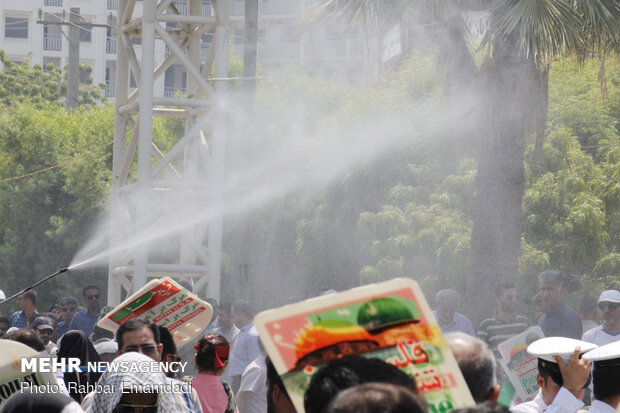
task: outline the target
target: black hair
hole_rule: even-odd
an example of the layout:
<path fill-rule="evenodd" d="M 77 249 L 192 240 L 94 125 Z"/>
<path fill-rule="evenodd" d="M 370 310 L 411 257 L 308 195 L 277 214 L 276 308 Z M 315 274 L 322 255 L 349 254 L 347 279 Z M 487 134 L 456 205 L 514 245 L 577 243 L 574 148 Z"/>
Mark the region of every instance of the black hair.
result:
<path fill-rule="evenodd" d="M 45 350 L 45 345 L 41 339 L 37 336 L 36 332 L 32 329 L 20 329 L 4 336 L 4 338 L 15 341 L 20 342 L 30 347 L 39 352 Z"/>
<path fill-rule="evenodd" d="M 594 366 L 592 374 L 593 376 L 593 387 L 594 397 L 598 400 L 603 400 L 608 397 L 613 396 L 620 395 L 620 389 L 617 384 L 620 380 L 620 364 L 618 363 L 618 359 L 599 361 L 594 361 Z"/>
<path fill-rule="evenodd" d="M 425 405 L 417 394 L 410 389 L 403 386 L 387 383 L 372 382 L 355 386 L 339 393 L 329 404 L 326 411 L 328 413 L 425 413 L 426 409 Z"/>
<path fill-rule="evenodd" d="M 4 315 L 0 315 L 0 323 L 8 323 L 10 326 L 10 319 L 9 317 Z"/>
<path fill-rule="evenodd" d="M 100 294 L 100 288 L 96 285 L 92 284 L 88 284 L 90 285 L 85 286 L 82 291 L 83 296 L 85 295 L 86 291 L 93 289 L 96 289 Z"/>
<path fill-rule="evenodd" d="M 160 342 L 163 346 L 161 357 L 163 361 L 166 355 L 171 354 L 177 354 L 177 348 L 173 338 L 171 334 L 167 328 L 162 326 L 158 326 L 160 335 Z"/>
<path fill-rule="evenodd" d="M 387 363 L 380 359 L 368 358 L 356 355 L 350 355 L 339 359 L 333 360 L 319 370 L 312 378 L 304 397 L 304 405 L 306 413 L 320 413 L 337 394 L 344 389 L 368 382 L 379 382 L 390 383 L 404 386 L 417 393 L 417 390 L 414 379 L 393 365 Z"/>
<path fill-rule="evenodd" d="M 33 303 L 31 304 L 36 305 L 37 301 L 37 293 L 33 290 L 28 290 L 30 291 L 26 291 L 23 296 L 24 299 L 28 299 Z"/>
<path fill-rule="evenodd" d="M 78 302 L 76 298 L 69 296 L 71 297 L 65 297 L 60 301 L 61 309 L 62 311 L 62 307 L 66 305 L 73 305 L 77 306 L 78 304 Z"/>
<path fill-rule="evenodd" d="M 265 363 L 267 370 L 266 375 L 268 382 L 268 390 L 267 395 L 271 394 L 271 389 L 276 386 L 280 389 L 280 393 L 284 394 L 290 402 L 290 397 L 280 376 L 277 372 L 271 361 L 269 357 L 265 357 Z"/>
<path fill-rule="evenodd" d="M 61 311 L 61 306 L 58 304 L 52 304 L 48 310 L 48 312 L 53 312 L 55 310 Z"/>
<path fill-rule="evenodd" d="M 510 413 L 510 409 L 506 406 L 502 404 L 492 401 L 485 401 L 484 403 L 480 403 L 473 407 L 457 409 L 451 413 Z"/>
<path fill-rule="evenodd" d="M 153 322 L 149 320 L 139 318 L 135 318 L 125 321 L 119 328 L 116 333 L 116 341 L 117 341 L 119 350 L 122 350 L 123 346 L 123 342 L 122 337 L 125 332 L 127 332 L 139 330 L 144 327 L 148 327 L 153 332 L 154 340 L 156 344 L 160 344 L 160 340 L 159 329 L 157 325 Z"/>
<path fill-rule="evenodd" d="M 215 370 L 216 352 L 216 346 L 223 346 L 230 347 L 230 344 L 226 338 L 219 334 L 210 334 L 202 337 L 197 344 L 198 348 L 196 354 L 196 364 L 199 370 Z"/>
<path fill-rule="evenodd" d="M 499 284 L 498 284 L 495 289 L 495 296 L 498 298 L 502 296 L 504 292 L 504 290 L 516 288 L 513 282 L 503 282 Z"/>

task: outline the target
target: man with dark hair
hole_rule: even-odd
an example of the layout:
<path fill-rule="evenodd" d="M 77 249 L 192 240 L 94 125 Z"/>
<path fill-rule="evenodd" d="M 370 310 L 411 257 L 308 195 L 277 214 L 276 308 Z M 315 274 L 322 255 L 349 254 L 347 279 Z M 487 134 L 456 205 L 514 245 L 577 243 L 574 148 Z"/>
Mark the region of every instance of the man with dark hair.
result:
<path fill-rule="evenodd" d="M 38 311 L 36 310 L 37 296 L 36 291 L 30 290 L 21 294 L 18 298 L 18 305 L 21 311 L 14 312 L 11 316 L 11 327 L 22 328 L 27 328 L 28 324 L 28 319 L 34 316 L 38 316 Z"/>
<path fill-rule="evenodd" d="M 0 315 L 0 337 L 1 339 L 10 327 L 10 321 L 9 317 L 2 315 Z"/>
<path fill-rule="evenodd" d="M 231 348 L 230 353 L 228 367 L 228 373 L 231 378 L 231 387 L 234 393 L 238 391 L 242 375 L 246 367 L 256 358 L 260 351 L 258 344 L 258 333 L 252 321 L 253 314 L 248 303 L 242 301 L 235 303 L 232 309 L 232 318 L 233 322 L 240 330 Z"/>
<path fill-rule="evenodd" d="M 88 337 L 93 332 L 93 326 L 97 323 L 102 309 L 100 300 L 101 296 L 99 287 L 95 285 L 87 285 L 83 290 L 83 299 L 86 305 L 86 308 L 74 314 L 69 326 L 69 330 L 81 330 L 85 332 Z"/>
<path fill-rule="evenodd" d="M 509 282 L 499 284 L 496 288 L 495 293 L 497 308 L 497 317 L 486 319 L 481 323 L 477 332 L 478 338 L 488 344 L 490 349 L 494 352 L 496 358 L 499 358 L 499 353 L 497 349 L 498 344 L 526 330 L 532 323 L 528 318 L 516 314 L 518 302 L 516 289 L 514 284 Z"/>
<path fill-rule="evenodd" d="M 620 405 L 620 386 L 617 385 L 620 383 L 620 341 L 616 341 L 593 350 L 584 355 L 584 359 L 593 362 L 593 387 L 595 399 L 589 411 L 591 413 L 614 413 Z"/>
<path fill-rule="evenodd" d="M 24 329 L 19 329 L 8 334 L 4 338 L 6 339 L 20 342 L 30 347 L 39 352 L 45 352 L 45 346 L 43 342 L 37 335 L 34 330 L 30 329 L 22 328 Z"/>
<path fill-rule="evenodd" d="M 37 335 L 44 343 L 47 354 L 51 355 L 53 350 L 55 354 L 56 344 L 50 339 L 54 333 L 54 327 L 53 322 L 50 318 L 46 317 L 37 317 L 33 323 L 33 328 Z"/>
<path fill-rule="evenodd" d="M 589 383 L 590 371 L 590 363 L 580 355 L 596 346 L 577 340 L 558 337 L 551 337 L 538 340 L 528 346 L 528 353 L 538 357 L 538 374 L 536 378 L 540 390 L 533 400 L 519 404 L 511 408 L 511 413 L 532 413 L 555 412 L 575 413 L 584 406 L 582 400 L 586 387 Z"/>
<path fill-rule="evenodd" d="M 371 382 L 377 382 L 390 383 L 403 386 L 417 393 L 415 380 L 394 366 L 379 359 L 370 358 L 354 355 L 334 359 L 315 373 L 310 382 L 304 397 L 304 407 L 306 413 L 322 413 L 331 400 L 342 390 L 361 384 Z"/>
<path fill-rule="evenodd" d="M 138 352 L 160 363 L 163 347 L 160 341 L 160 332 L 159 328 L 155 323 L 145 319 L 135 318 L 124 322 L 119 328 L 116 333 L 116 339 L 118 343 L 118 355 L 120 356 L 127 353 Z M 184 391 L 171 391 L 175 406 L 173 411 L 198 413 L 202 413 L 202 408 L 195 390 L 190 386 L 184 387 Z M 93 399 L 95 391 L 87 395 L 82 403 L 82 407 L 87 411 Z M 180 389 L 179 381 L 166 376 L 167 383 L 173 388 Z"/>
<path fill-rule="evenodd" d="M 173 362 L 179 362 L 180 358 L 177 352 L 177 348 L 173 338 L 168 329 L 162 326 L 158 326 L 160 336 L 160 340 L 162 347 L 161 360 L 163 365 L 169 365 Z M 165 369 L 165 373 L 167 377 L 174 378 L 177 373 L 169 369 Z M 178 373 L 182 375 L 181 376 L 185 375 L 183 371 Z"/>
<path fill-rule="evenodd" d="M 61 308 L 61 316 L 62 320 L 58 324 L 60 336 L 64 335 L 69 330 L 69 326 L 72 319 L 78 310 L 78 304 L 77 300 L 73 297 L 66 297 L 61 300 L 60 304 Z"/>
<path fill-rule="evenodd" d="M 597 319 L 597 298 L 593 296 L 589 295 L 584 295 L 581 300 L 579 307 L 579 315 L 582 321 L 582 330 L 584 334 L 588 331 L 598 326 Z"/>
<path fill-rule="evenodd" d="M 341 392 L 331 401 L 326 410 L 327 413 L 426 413 L 426 407 L 418 395 L 409 389 L 402 386 L 388 383 L 379 383 L 371 382 L 352 387 Z"/>
<path fill-rule="evenodd" d="M 540 273 L 538 277 L 540 291 L 541 303 L 545 313 L 539 319 L 538 324 L 542 329 L 546 337 L 564 337 L 578 339 L 582 338 L 582 324 L 579 316 L 576 311 L 566 304 L 563 298 L 565 293 L 566 275 L 561 270 L 547 270 Z"/>
<path fill-rule="evenodd" d="M 453 354 L 461 371 L 475 402 L 480 403 L 487 401 L 498 401 L 500 387 L 496 381 L 496 364 L 493 354 L 482 340 L 475 338 L 463 333 L 450 333 L 445 335 L 445 339 Z"/>
<path fill-rule="evenodd" d="M 266 377 L 267 391 L 267 413 L 295 413 L 296 410 L 293 404 L 281 378 L 277 372 L 270 359 L 266 357 L 265 362 L 267 369 Z"/>

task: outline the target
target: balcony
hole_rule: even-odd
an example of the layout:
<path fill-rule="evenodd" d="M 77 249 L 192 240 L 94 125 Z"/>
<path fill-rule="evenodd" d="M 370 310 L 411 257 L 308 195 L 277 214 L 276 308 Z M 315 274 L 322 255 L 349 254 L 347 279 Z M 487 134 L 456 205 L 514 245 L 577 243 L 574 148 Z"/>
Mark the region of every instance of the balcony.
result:
<path fill-rule="evenodd" d="M 61 51 L 62 49 L 62 37 L 61 35 L 51 34 L 44 34 L 43 41 L 43 50 L 57 51 Z"/>
<path fill-rule="evenodd" d="M 181 87 L 164 87 L 164 97 L 171 98 L 179 95 L 183 95 L 184 96 L 186 92 L 186 89 Z"/>
<path fill-rule="evenodd" d="M 117 10 L 117 0 L 107 0 L 107 10 Z"/>
<path fill-rule="evenodd" d="M 108 39 L 110 38 L 106 39 L 106 53 L 109 54 L 116 54 L 117 52 L 117 43 L 115 39 Z"/>
<path fill-rule="evenodd" d="M 62 0 L 44 0 L 44 6 L 51 6 L 62 7 Z"/>
<path fill-rule="evenodd" d="M 115 82 L 108 82 L 106 86 L 105 93 L 105 97 L 114 97 L 115 95 Z"/>

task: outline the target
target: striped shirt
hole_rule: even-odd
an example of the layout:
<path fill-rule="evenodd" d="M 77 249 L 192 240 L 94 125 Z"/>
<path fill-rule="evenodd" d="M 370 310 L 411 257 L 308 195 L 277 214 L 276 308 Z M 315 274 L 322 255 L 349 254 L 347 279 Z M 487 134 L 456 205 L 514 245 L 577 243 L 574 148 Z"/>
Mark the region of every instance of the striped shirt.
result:
<path fill-rule="evenodd" d="M 498 344 L 522 332 L 532 325 L 531 321 L 525 317 L 517 315 L 514 319 L 508 322 L 504 322 L 496 318 L 487 319 L 482 322 L 477 332 L 477 337 L 486 342 L 492 350 L 496 350 Z"/>

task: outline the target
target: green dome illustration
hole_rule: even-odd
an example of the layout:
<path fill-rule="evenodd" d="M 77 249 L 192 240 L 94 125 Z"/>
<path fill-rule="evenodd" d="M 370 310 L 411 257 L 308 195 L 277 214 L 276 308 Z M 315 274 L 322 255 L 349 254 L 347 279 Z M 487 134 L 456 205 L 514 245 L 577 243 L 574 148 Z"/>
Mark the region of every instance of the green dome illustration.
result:
<path fill-rule="evenodd" d="M 384 297 L 372 300 L 362 305 L 357 314 L 357 323 L 366 329 L 370 330 L 400 323 L 414 319 L 414 316 L 409 308 L 401 302 L 393 298 L 388 297 Z"/>

